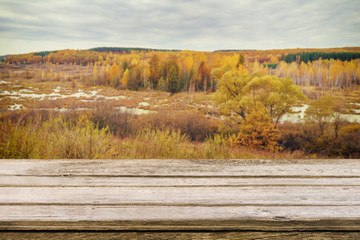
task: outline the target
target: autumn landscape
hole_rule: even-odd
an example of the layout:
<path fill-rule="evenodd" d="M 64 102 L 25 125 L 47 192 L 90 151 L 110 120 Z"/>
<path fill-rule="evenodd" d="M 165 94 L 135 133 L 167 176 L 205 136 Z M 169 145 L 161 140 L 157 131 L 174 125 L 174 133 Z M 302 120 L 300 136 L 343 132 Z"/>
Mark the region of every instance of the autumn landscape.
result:
<path fill-rule="evenodd" d="M 0 24 L 0 158 L 68 158 L 72 159 L 177 158 L 226 159 L 271 158 L 360 158 L 360 53 L 359 4 L 355 1 L 340 2 L 332 1 L 231 1 L 225 2 L 200 0 L 191 2 L 147 1 L 132 2 L 118 1 L 89 2 L 75 1 L 14 1 L 4 0 L 0 2 L 2 20 Z"/>
<path fill-rule="evenodd" d="M 0 240 L 83 239 L 91 240 L 112 239 L 290 239 L 360 239 L 360 0 L 183 0 L 179 1 L 161 0 L 0 0 Z"/>
<path fill-rule="evenodd" d="M 0 153 L 3 158 L 221 158 L 359 158 L 360 145 L 360 48 L 257 50 L 183 51 L 130 48 L 103 48 L 84 50 L 63 50 L 11 55 L 3 57 L 0 67 L 0 96 L 1 120 Z"/>

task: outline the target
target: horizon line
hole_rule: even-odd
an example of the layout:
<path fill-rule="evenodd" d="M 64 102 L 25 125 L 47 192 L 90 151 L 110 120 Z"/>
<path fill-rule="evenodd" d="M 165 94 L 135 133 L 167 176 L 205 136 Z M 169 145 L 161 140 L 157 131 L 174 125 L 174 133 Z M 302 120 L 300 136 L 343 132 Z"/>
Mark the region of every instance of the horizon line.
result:
<path fill-rule="evenodd" d="M 83 49 L 78 49 L 80 48 L 74 49 L 70 48 L 51 50 L 43 50 L 27 52 L 10 54 L 12 53 L 1 55 L 0 57 L 2 57 L 14 55 L 18 55 L 35 53 L 44 52 L 50 52 L 67 50 L 86 51 L 91 51 L 92 49 L 101 48 L 108 48 L 129 49 L 149 50 L 158 51 L 186 51 L 205 52 L 214 52 L 225 51 L 229 52 L 244 51 L 266 51 L 281 50 L 285 50 L 306 49 L 331 49 L 352 48 L 360 48 L 360 46 L 352 46 L 330 47 L 323 47 L 319 48 L 315 47 L 304 47 L 284 48 L 280 48 L 258 49 L 226 49 L 206 50 L 184 49 L 177 49 L 163 48 L 131 47 L 116 47 L 114 46 L 108 47 L 102 46 L 104 47 L 94 47 Z"/>

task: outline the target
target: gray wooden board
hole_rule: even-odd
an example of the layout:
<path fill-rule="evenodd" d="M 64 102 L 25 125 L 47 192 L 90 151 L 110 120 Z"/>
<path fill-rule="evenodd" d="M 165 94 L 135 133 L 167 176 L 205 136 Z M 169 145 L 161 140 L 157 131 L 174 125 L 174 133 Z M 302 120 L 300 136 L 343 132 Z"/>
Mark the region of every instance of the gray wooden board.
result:
<path fill-rule="evenodd" d="M 177 159 L 111 160 L 8 160 L 0 160 L 0 230 L 110 230 L 133 231 L 142 230 L 193 231 L 243 231 L 360 231 L 360 160 L 181 160 Z"/>
<path fill-rule="evenodd" d="M 302 186 L 293 186 L 277 187 L 270 186 L 264 187 L 249 186 L 245 187 L 160 187 L 96 187 L 1 187 L 0 204 L 14 203 L 69 204 L 154 204 L 159 205 L 163 204 L 170 205 L 225 205 L 248 204 L 296 205 L 337 205 L 360 206 L 360 187 L 337 187 L 314 186 L 310 187 Z"/>
<path fill-rule="evenodd" d="M 90 176 L 85 177 L 77 176 L 0 176 L 0 187 L 24 187 L 28 186 L 37 187 L 54 187 L 58 186 L 77 187 L 127 187 L 131 186 L 144 187 L 201 187 L 212 186 L 210 187 L 235 186 L 233 187 L 242 186 L 345 186 L 360 186 L 360 177 L 356 178 L 336 177 L 308 178 L 288 178 L 284 177 L 278 178 L 265 178 L 259 177 L 255 178 L 211 177 L 193 177 L 189 176 L 181 177 L 125 177 L 118 176 L 112 177 Z"/>
<path fill-rule="evenodd" d="M 0 174 L 5 176 L 9 175 L 52 176 L 92 176 L 96 175 L 101 176 L 175 176 L 215 176 L 222 177 L 271 176 L 275 177 L 298 176 L 308 177 L 317 176 L 321 177 L 326 176 L 340 177 L 344 176 L 351 177 L 360 177 L 360 160 L 322 160 L 318 159 L 314 160 L 191 160 L 169 159 L 131 159 L 129 160 L 0 160 Z"/>
<path fill-rule="evenodd" d="M 360 239 L 360 232 L 278 232 L 280 231 L 272 232 L 255 231 L 243 232 L 166 232 L 120 232 L 116 231 L 106 232 L 97 231 L 87 232 L 80 232 L 52 231 L 42 232 L 36 231 L 32 232 L 26 231 L 14 231 L 10 232 L 0 232 L 0 240 L 40 240 L 44 239 L 61 240 L 110 240 L 131 240 L 138 239 L 157 240 L 161 239 L 184 240 L 188 239 L 199 240 L 219 239 L 223 240 L 228 239 L 255 240 L 253 239 L 290 240 L 299 240 L 303 239 L 322 240 L 344 239 L 345 240 L 355 240 Z"/>
<path fill-rule="evenodd" d="M 333 220 L 340 219 L 357 220 L 360 224 L 360 206 L 260 206 L 179 206 L 157 206 L 135 205 L 123 206 L 125 205 L 0 205 L 0 209 L 1 219 L 6 221 L 21 220 L 47 221 L 51 220 L 66 221 L 66 220 L 73 221 L 91 220 L 98 221 L 105 220 L 114 221 L 119 220 L 124 221 L 128 220 L 135 221 L 173 221 L 182 220 L 186 221 L 193 220 L 233 220 L 240 221 L 243 219 L 274 220 L 278 221 L 322 219 Z"/>

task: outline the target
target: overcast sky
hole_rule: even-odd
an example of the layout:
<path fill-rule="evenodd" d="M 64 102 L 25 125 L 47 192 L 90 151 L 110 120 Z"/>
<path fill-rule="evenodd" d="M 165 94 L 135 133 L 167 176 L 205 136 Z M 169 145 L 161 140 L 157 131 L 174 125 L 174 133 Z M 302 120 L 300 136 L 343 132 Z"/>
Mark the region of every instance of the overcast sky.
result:
<path fill-rule="evenodd" d="M 0 55 L 38 51 L 42 50 L 75 49 L 84 49 L 103 46 L 112 47 L 141 47 L 171 49 L 209 50 L 224 49 L 254 49 L 307 48 L 320 48 L 350 46 L 360 46 L 360 0 L 180 0 L 62 0 L 0 0 Z"/>

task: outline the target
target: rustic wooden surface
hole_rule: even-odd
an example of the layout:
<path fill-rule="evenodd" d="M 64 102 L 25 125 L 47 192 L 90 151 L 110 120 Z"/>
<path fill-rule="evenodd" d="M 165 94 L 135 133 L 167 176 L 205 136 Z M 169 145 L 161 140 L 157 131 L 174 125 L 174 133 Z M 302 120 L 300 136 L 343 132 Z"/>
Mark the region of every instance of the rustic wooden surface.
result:
<path fill-rule="evenodd" d="M 136 239 L 157 240 L 167 239 L 172 240 L 182 240 L 186 239 L 203 240 L 221 239 L 222 240 L 232 239 L 247 240 L 262 240 L 266 239 L 277 240 L 302 240 L 306 239 L 317 240 L 331 240 L 335 239 L 350 240 L 356 240 L 360 239 L 360 232 L 252 232 L 181 232 L 117 232 L 72 232 L 66 231 L 36 232 L 23 231 L 19 232 L 0 232 L 1 240 L 43 240 L 41 239 L 61 240 L 132 240 Z"/>
<path fill-rule="evenodd" d="M 161 238 L 184 239 L 231 238 L 252 239 L 256 238 L 275 239 L 299 239 L 303 238 L 330 239 L 334 236 L 344 239 L 360 239 L 360 160 L 161 160 L 152 159 L 148 160 L 0 160 L 0 239 L 40 239 L 50 235 L 55 239 L 66 239 L 72 234 L 72 239 L 118 239 L 132 239 L 137 238 L 156 239 L 155 235 Z M 82 231 L 106 231 L 104 232 L 80 232 Z"/>

